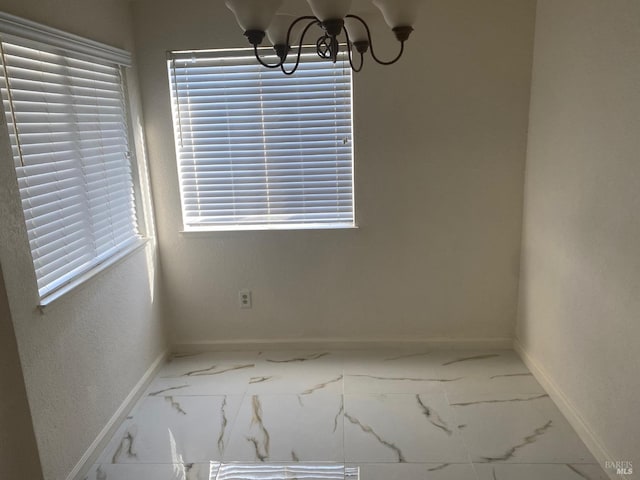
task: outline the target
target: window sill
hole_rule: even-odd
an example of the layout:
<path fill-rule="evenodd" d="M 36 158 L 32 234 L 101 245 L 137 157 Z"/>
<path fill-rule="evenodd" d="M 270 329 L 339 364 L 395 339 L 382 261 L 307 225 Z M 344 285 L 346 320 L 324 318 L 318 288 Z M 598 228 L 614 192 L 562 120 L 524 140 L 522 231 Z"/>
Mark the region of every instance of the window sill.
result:
<path fill-rule="evenodd" d="M 92 268 L 63 286 L 41 298 L 38 305 L 41 313 L 45 313 L 45 309 L 59 299 L 86 283 L 91 279 L 115 264 L 119 263 L 123 260 L 139 250 L 145 247 L 150 240 L 147 238 L 141 238 Z"/>
<path fill-rule="evenodd" d="M 359 228 L 357 224 L 353 223 L 337 223 L 333 224 L 289 224 L 267 225 L 231 225 L 217 226 L 195 227 L 185 228 L 179 233 L 188 235 L 202 233 L 229 232 L 256 231 L 299 231 L 322 230 L 350 230 Z"/>

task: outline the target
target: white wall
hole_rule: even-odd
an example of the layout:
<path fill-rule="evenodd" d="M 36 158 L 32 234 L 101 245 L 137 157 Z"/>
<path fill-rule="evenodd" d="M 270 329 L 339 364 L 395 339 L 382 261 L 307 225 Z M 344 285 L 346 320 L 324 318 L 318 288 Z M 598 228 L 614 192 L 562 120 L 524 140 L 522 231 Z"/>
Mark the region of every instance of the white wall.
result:
<path fill-rule="evenodd" d="M 556 385 L 612 460 L 634 461 L 636 471 L 640 466 L 640 418 L 637 413 L 640 395 L 638 341 L 640 337 L 640 66 L 640 3 L 636 0 L 538 0 L 526 184 L 520 308 L 517 335 L 524 349 Z"/>
<path fill-rule="evenodd" d="M 520 243 L 522 194 L 535 4 L 533 0 L 430 0 L 400 63 L 384 69 L 369 63 L 355 79 L 356 214 L 360 229 L 337 231 L 295 231 L 182 234 L 180 208 L 165 58 L 165 50 L 247 46 L 246 40 L 222 1 L 184 0 L 178 9 L 170 0 L 140 0 L 133 3 L 137 50 L 160 240 L 173 342 L 243 341 L 254 339 L 344 339 L 511 338 L 516 312 Z M 378 16 L 374 26 L 378 47 L 390 56 L 391 35 Z M 238 310 L 237 293 L 242 287 L 253 289 L 253 310 Z"/>
<path fill-rule="evenodd" d="M 6 479 L 19 478 L 26 478 L 34 480 L 42 480 L 38 452 L 33 429 L 15 337 L 2 275 L 0 271 L 0 393 L 0 459 L 0 478 Z"/>
<path fill-rule="evenodd" d="M 15 175 L 7 149 L 7 137 L 3 134 L 0 143 L 2 158 L 0 165 L 0 257 L 12 317 L 45 480 L 61 480 L 65 478 L 146 370 L 164 349 L 165 344 L 158 306 L 159 294 L 156 287 L 157 271 L 153 243 L 94 278 L 85 285 L 49 306 L 43 316 L 37 309 L 37 291 L 16 184 Z M 0 10 L 14 14 L 121 48 L 133 49 L 129 6 L 125 1 L 77 0 L 0 0 Z M 134 107 L 137 98 L 134 81 Z M 140 119 L 136 116 L 133 123 L 138 126 Z"/>

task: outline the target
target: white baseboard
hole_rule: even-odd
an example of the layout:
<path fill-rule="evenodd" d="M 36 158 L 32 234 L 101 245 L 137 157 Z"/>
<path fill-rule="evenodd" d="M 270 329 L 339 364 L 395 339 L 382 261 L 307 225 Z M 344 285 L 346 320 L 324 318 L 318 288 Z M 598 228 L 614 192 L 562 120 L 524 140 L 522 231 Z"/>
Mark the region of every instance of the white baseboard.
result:
<path fill-rule="evenodd" d="M 66 478 L 66 480 L 79 480 L 83 478 L 96 460 L 98 456 L 106 446 L 115 431 L 126 417 L 141 396 L 164 362 L 168 355 L 168 351 L 163 351 L 154 361 L 124 400 L 116 411 L 104 427 Z"/>
<path fill-rule="evenodd" d="M 513 342 L 514 349 L 565 417 L 589 450 L 603 468 L 606 461 L 610 461 L 615 458 L 607 449 L 602 442 L 576 408 L 539 362 L 531 356 L 517 338 Z M 611 479 L 617 479 L 622 478 L 609 469 L 606 473 Z"/>
<path fill-rule="evenodd" d="M 281 338 L 283 339 L 255 339 L 185 342 L 175 342 L 171 349 L 174 352 L 191 352 L 248 350 L 317 349 L 340 350 L 358 350 L 388 348 L 406 349 L 413 348 L 436 348 L 460 350 L 465 349 L 513 349 L 513 338 L 473 338 L 469 339 L 437 338 L 387 338 L 351 339 L 329 338 L 291 339 Z"/>

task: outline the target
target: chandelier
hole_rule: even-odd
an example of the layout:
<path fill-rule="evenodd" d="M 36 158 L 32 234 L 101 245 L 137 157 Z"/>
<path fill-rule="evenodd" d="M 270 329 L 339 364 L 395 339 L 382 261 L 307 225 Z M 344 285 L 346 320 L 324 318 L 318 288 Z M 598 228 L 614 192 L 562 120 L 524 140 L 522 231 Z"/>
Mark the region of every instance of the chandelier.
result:
<path fill-rule="evenodd" d="M 399 52 L 393 59 L 381 60 L 376 54 L 373 47 L 370 29 L 366 22 L 359 16 L 348 13 L 353 0 L 307 0 L 314 16 L 302 16 L 294 19 L 290 15 L 276 14 L 284 0 L 226 0 L 226 5 L 235 15 L 238 23 L 253 48 L 257 61 L 265 67 L 275 69 L 279 68 L 287 75 L 291 75 L 298 69 L 306 35 L 312 27 L 318 27 L 322 33 L 315 43 L 316 51 L 319 57 L 336 62 L 342 44 L 338 38 L 343 32 L 346 42 L 342 42 L 346 49 L 350 65 L 356 73 L 363 68 L 365 55 L 368 51 L 375 62 L 382 65 L 392 65 L 400 59 L 404 51 L 404 44 L 410 36 L 421 0 L 373 0 L 373 4 L 379 8 L 400 44 Z M 274 64 L 270 64 L 261 57 L 258 48 L 263 41 L 266 34 L 279 60 Z M 291 52 L 295 62 L 291 68 L 287 69 L 286 63 Z M 293 32 L 302 30 L 299 36 Z M 359 60 L 353 60 L 359 56 Z"/>

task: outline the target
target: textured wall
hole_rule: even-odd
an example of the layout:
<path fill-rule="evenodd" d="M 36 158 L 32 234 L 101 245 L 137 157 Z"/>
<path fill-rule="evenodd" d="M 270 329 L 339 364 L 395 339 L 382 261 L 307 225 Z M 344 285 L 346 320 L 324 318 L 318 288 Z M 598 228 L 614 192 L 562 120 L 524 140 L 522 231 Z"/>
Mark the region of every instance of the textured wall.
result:
<path fill-rule="evenodd" d="M 25 478 L 37 480 L 42 478 L 38 453 L 22 373 L 19 357 L 3 279 L 0 271 L 0 393 L 0 459 L 0 478 Z"/>
<path fill-rule="evenodd" d="M 74 466 L 147 369 L 164 349 L 163 330 L 157 305 L 156 268 L 152 243 L 49 306 L 43 315 L 37 309 L 37 291 L 17 189 L 13 164 L 9 157 L 6 134 L 2 133 L 0 141 L 2 160 L 0 164 L 0 257 L 37 440 L 46 480 L 63 480 Z M 133 49 L 129 6 L 125 1 L 19 0 L 0 0 L 0 10 L 15 14 L 122 48 Z M 134 118 L 134 125 L 139 125 L 139 118 Z M 137 98 L 134 87 L 134 105 Z"/>
<path fill-rule="evenodd" d="M 223 2 L 185 0 L 177 10 L 169 0 L 140 0 L 133 3 L 136 42 L 159 231 L 160 247 L 174 342 L 264 339 L 344 339 L 511 338 L 516 314 L 521 224 L 521 207 L 535 7 L 534 0 L 440 0 L 426 2 L 423 15 L 400 63 L 386 68 L 369 63 L 355 79 L 356 214 L 359 230 L 323 231 L 223 232 L 204 234 L 181 234 L 181 217 L 165 57 L 166 49 L 245 47 L 247 42 Z M 396 46 L 378 14 L 373 24 L 379 50 L 389 57 Z M 242 287 L 253 290 L 253 310 L 239 310 L 236 297 Z"/>
<path fill-rule="evenodd" d="M 614 459 L 633 461 L 636 471 L 640 465 L 640 421 L 637 414 L 640 395 L 638 341 L 640 333 L 640 87 L 640 4 L 637 0 L 538 0 L 526 182 L 523 255 L 520 309 L 517 335 L 526 350 L 543 368 L 572 404 Z"/>

